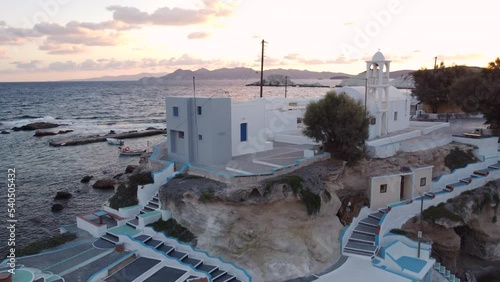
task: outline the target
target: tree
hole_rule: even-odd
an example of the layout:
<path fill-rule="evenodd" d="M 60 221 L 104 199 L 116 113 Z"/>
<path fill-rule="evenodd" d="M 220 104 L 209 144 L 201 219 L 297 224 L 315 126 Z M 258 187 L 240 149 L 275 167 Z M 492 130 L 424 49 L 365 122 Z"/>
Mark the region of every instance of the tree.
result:
<path fill-rule="evenodd" d="M 421 69 L 414 72 L 413 75 L 415 83 L 415 88 L 412 92 L 420 101 L 429 105 L 434 113 L 436 113 L 439 106 L 449 102 L 450 90 L 451 85 L 458 79 L 471 73 L 465 66 L 458 66 L 446 67 L 442 61 L 439 66 L 435 70 Z"/>
<path fill-rule="evenodd" d="M 363 154 L 364 141 L 368 138 L 368 117 L 366 112 L 360 101 L 357 101 L 351 98 L 344 93 L 338 94 L 333 91 L 327 93 L 325 97 L 318 101 L 310 103 L 307 107 L 303 122 L 306 127 L 303 132 L 307 136 L 314 139 L 318 142 L 323 142 L 326 150 L 349 162 L 358 160 Z"/>
<path fill-rule="evenodd" d="M 500 58 L 496 58 L 495 62 L 490 62 L 487 68 L 481 70 L 481 71 L 462 78 L 454 82 L 451 88 L 452 98 L 457 104 L 461 106 L 464 111 L 470 113 L 482 112 L 488 123 L 500 125 Z"/>

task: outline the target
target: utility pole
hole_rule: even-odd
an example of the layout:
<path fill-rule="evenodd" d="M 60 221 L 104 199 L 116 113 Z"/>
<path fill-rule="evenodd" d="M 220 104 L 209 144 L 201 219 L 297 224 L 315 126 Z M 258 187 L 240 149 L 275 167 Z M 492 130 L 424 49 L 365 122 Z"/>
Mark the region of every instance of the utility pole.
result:
<path fill-rule="evenodd" d="M 287 98 L 287 84 L 288 76 L 285 76 L 285 98 Z"/>
<path fill-rule="evenodd" d="M 437 57 L 438 59 L 437 55 L 434 59 L 435 59 L 434 64 L 434 74 L 436 72 L 437 68 Z"/>
<path fill-rule="evenodd" d="M 266 43 L 263 38 L 261 45 L 261 68 L 260 89 L 260 98 L 264 97 L 263 96 L 263 75 L 264 57 L 264 44 Z"/>

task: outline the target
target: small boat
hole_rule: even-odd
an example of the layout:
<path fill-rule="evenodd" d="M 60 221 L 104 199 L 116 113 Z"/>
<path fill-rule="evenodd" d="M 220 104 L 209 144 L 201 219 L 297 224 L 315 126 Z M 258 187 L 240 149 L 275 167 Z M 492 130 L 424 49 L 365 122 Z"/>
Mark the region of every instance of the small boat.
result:
<path fill-rule="evenodd" d="M 119 139 L 113 138 L 106 138 L 108 144 L 113 145 L 123 145 L 124 143 L 124 141 Z"/>
<path fill-rule="evenodd" d="M 120 156 L 137 156 L 141 155 L 147 151 L 145 150 L 133 150 L 128 147 L 122 148 L 123 147 L 119 147 L 119 152 Z"/>

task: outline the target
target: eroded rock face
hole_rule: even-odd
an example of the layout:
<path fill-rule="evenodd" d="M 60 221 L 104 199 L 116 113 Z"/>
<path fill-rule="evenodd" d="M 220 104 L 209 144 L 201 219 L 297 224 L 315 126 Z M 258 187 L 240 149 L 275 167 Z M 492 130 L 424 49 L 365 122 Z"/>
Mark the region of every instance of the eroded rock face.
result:
<path fill-rule="evenodd" d="M 288 279 L 307 275 L 311 273 L 323 270 L 337 260 L 340 255 L 340 245 L 339 238 L 342 227 L 336 215 L 341 203 L 334 194 L 328 203 L 323 203 L 320 213 L 316 216 L 311 217 L 307 215 L 306 207 L 295 196 L 290 195 L 283 199 L 269 204 L 240 204 L 216 200 L 205 203 L 199 202 L 196 196 L 190 193 L 185 193 L 181 203 L 176 205 L 173 201 L 168 201 L 167 206 L 172 212 L 173 217 L 183 225 L 192 231 L 198 238 L 198 247 L 235 263 L 248 270 L 256 281 L 282 281 Z M 281 193 L 280 190 L 273 193 Z"/>

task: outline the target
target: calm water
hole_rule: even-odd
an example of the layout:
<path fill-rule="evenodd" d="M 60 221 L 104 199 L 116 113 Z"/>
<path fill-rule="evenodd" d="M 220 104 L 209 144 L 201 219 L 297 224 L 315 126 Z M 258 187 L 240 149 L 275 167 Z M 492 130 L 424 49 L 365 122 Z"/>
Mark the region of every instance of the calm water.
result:
<path fill-rule="evenodd" d="M 127 164 L 137 164 L 138 158 L 118 157 L 116 147 L 101 143 L 69 147 L 50 147 L 47 142 L 64 136 L 33 137 L 34 132 L 12 132 L 7 135 L 0 135 L 0 223 L 0 254 L 6 250 L 8 234 L 5 227 L 7 218 L 7 168 L 16 168 L 16 217 L 18 221 L 16 227 L 16 243 L 22 246 L 34 240 L 44 238 L 57 232 L 59 226 L 77 222 L 74 216 L 98 210 L 113 192 L 95 190 L 90 186 L 96 178 L 109 177 L 124 171 Z M 55 130 L 71 129 L 75 132 L 63 136 L 101 134 L 114 130 L 118 132 L 133 130 L 142 130 L 150 127 L 165 128 L 165 106 L 164 97 L 172 95 L 193 95 L 192 82 L 186 81 L 169 85 L 147 84 L 136 82 L 59 82 L 37 83 L 0 83 L 0 131 L 38 121 L 52 122 L 65 125 Z M 244 84 L 253 81 L 233 80 L 231 81 L 197 81 L 196 95 L 214 97 L 230 97 L 236 100 L 246 100 L 256 97 L 259 93 L 258 87 L 245 87 Z M 306 97 L 323 95 L 328 89 L 322 88 L 288 88 L 288 97 Z M 53 199 L 57 191 L 69 191 L 74 195 L 72 199 L 65 201 L 58 201 L 66 207 L 61 213 L 51 213 L 51 206 L 56 203 Z M 154 144 L 164 140 L 164 135 L 145 138 L 126 140 L 126 145 L 133 148 L 146 148 L 148 143 Z M 264 88 L 264 97 L 276 97 L 284 95 L 284 88 Z M 81 184 L 80 179 L 87 174 L 95 176 L 90 184 Z M 334 80 L 323 80 L 319 83 L 331 86 L 339 82 Z M 315 81 L 295 81 L 301 83 Z"/>

